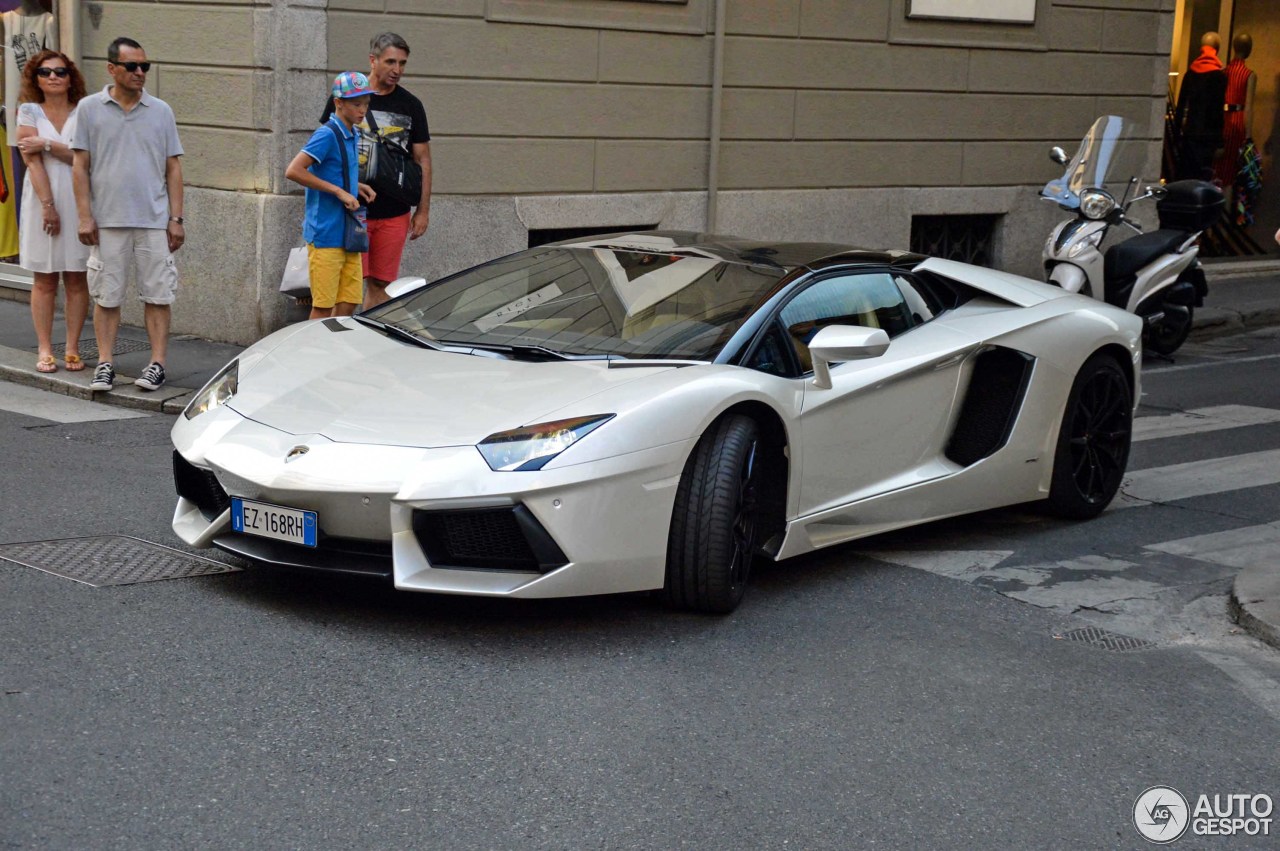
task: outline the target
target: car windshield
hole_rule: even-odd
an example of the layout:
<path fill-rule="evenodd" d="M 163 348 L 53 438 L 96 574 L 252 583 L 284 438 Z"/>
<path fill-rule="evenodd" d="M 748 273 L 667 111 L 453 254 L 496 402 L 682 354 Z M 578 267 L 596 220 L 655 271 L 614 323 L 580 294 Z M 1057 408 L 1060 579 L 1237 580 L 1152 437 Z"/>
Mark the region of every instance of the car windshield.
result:
<path fill-rule="evenodd" d="M 439 344 L 496 348 L 517 354 L 538 352 L 574 356 L 712 360 L 759 303 L 770 294 L 787 270 L 773 266 L 732 263 L 689 249 L 667 252 L 610 247 L 548 247 L 525 251 L 455 275 L 367 312 L 366 316 Z"/>

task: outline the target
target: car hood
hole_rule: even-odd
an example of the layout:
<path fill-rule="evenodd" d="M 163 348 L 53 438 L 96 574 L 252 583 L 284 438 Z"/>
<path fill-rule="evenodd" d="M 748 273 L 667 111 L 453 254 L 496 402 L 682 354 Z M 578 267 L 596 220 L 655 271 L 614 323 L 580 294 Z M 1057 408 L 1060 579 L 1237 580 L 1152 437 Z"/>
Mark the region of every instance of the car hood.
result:
<path fill-rule="evenodd" d="M 539 422 L 542 416 L 609 389 L 673 367 L 609 369 L 606 361 L 525 362 L 424 349 L 397 341 L 351 320 L 312 322 L 311 327 L 292 336 L 240 376 L 238 392 L 227 405 L 243 416 L 294 435 L 318 434 L 337 442 L 430 447 L 473 445 L 496 432 Z"/>

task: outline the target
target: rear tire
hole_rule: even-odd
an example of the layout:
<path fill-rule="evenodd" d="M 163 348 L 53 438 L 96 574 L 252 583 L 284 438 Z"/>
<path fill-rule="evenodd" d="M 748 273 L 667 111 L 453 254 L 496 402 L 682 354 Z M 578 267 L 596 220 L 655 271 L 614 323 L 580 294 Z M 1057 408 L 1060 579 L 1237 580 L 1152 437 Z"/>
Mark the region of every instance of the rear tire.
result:
<path fill-rule="evenodd" d="M 1145 346 L 1153 352 L 1165 356 L 1171 355 L 1186 342 L 1193 325 L 1194 307 L 1190 305 L 1180 306 L 1166 305 L 1165 319 L 1149 330 L 1144 339 Z M 1186 312 L 1184 321 L 1170 320 L 1170 311 L 1179 315 L 1184 308 Z"/>
<path fill-rule="evenodd" d="M 1132 430 L 1132 391 L 1123 369 L 1113 358 L 1096 353 L 1086 362 L 1077 375 L 1067 400 L 1056 447 L 1048 507 L 1051 512 L 1065 518 L 1086 519 L 1099 515 L 1113 499 L 1120 486 L 1128 460 Z"/>
<path fill-rule="evenodd" d="M 684 468 L 677 491 L 669 537 L 664 595 L 669 604 L 677 608 L 719 613 L 732 612 L 743 599 L 757 543 L 761 473 L 759 425 L 749 417 L 734 415 L 721 419 L 702 436 Z"/>

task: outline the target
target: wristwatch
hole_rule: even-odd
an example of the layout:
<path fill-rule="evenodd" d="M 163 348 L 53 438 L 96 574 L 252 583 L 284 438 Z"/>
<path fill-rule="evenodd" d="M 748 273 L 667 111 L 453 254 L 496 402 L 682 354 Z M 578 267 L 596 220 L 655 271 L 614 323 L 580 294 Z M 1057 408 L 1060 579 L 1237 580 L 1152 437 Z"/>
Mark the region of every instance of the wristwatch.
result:
<path fill-rule="evenodd" d="M 184 217 L 180 216 L 170 216 L 168 221 L 180 224 L 184 224 Z"/>
<path fill-rule="evenodd" d="M 51 151 L 52 143 L 50 139 L 46 139 L 44 143 L 44 151 L 47 153 Z"/>

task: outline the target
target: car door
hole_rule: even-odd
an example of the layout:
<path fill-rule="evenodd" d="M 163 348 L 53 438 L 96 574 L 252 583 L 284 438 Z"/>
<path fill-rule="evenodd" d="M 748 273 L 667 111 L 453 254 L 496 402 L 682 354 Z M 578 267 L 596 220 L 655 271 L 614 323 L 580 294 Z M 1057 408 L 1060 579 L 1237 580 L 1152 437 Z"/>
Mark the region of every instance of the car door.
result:
<path fill-rule="evenodd" d="M 796 513 L 801 517 L 948 474 L 953 468 L 941 455 L 949 434 L 964 357 L 978 347 L 978 339 L 929 321 L 938 310 L 922 299 L 922 291 L 906 274 L 889 270 L 861 270 L 826 274 L 795 295 L 779 312 L 780 323 L 794 348 L 804 386 L 800 431 L 801 479 Z M 808 341 L 820 328 L 833 324 L 880 327 L 890 335 L 889 349 L 880 357 L 835 364 L 831 367 L 832 388 L 824 389 L 814 386 Z"/>

